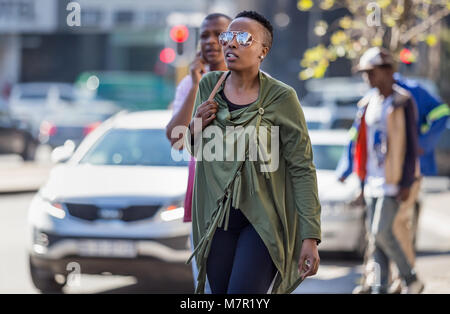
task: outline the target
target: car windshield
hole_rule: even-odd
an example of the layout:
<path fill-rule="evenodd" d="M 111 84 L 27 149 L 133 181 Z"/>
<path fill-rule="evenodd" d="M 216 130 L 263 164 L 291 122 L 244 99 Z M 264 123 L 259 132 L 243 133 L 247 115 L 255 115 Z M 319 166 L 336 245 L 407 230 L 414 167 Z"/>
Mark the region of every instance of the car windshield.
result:
<path fill-rule="evenodd" d="M 37 91 L 33 92 L 22 92 L 21 97 L 21 98 L 26 99 L 31 99 L 29 100 L 36 99 L 44 99 L 48 96 L 47 95 L 46 91 Z"/>
<path fill-rule="evenodd" d="M 30 100 L 40 100 L 45 99 L 51 94 L 55 95 L 60 99 L 66 101 L 73 101 L 75 97 L 73 88 L 69 85 L 70 86 L 63 85 L 35 85 L 27 86 L 27 85 L 20 87 L 19 91 L 20 95 L 20 98 Z"/>
<path fill-rule="evenodd" d="M 165 131 L 161 129 L 111 129 L 100 138 L 91 148 L 80 161 L 81 164 L 106 165 L 139 166 L 187 166 L 189 158 L 186 151 L 182 156 L 181 161 L 176 161 L 172 158 L 171 151 L 171 146 L 165 135 Z M 175 152 L 176 156 L 182 153 Z"/>
<path fill-rule="evenodd" d="M 319 170 L 334 170 L 336 169 L 340 159 L 343 152 L 344 146 L 340 145 L 312 145 L 314 160 L 315 167 Z"/>

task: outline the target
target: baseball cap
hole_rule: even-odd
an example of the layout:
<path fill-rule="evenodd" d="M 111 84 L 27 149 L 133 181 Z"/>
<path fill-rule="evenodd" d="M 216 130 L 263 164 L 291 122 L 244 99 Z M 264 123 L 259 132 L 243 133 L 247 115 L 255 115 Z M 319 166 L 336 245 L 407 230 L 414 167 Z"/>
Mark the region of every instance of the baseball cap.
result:
<path fill-rule="evenodd" d="M 394 66 L 395 63 L 390 52 L 383 48 L 378 47 L 374 47 L 367 50 L 361 57 L 359 63 L 354 70 L 358 72 L 371 70 L 378 66 L 389 65 Z"/>

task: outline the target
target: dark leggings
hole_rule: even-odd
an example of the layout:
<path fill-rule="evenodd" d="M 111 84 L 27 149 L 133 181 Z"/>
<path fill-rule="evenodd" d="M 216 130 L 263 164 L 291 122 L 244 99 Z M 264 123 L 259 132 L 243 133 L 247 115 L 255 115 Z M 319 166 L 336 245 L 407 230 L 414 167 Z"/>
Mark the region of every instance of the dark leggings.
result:
<path fill-rule="evenodd" d="M 217 228 L 211 245 L 211 249 L 207 259 L 207 276 L 213 294 L 263 294 L 267 293 L 277 271 L 268 252 L 267 248 L 256 231 L 240 210 L 231 208 L 230 211 L 228 230 L 226 231 L 221 228 Z"/>

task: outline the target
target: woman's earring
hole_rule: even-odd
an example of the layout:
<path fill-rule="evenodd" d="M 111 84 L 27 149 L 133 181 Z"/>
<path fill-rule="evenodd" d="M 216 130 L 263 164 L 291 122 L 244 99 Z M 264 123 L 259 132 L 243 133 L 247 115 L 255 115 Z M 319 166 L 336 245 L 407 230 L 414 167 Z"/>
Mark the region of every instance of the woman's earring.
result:
<path fill-rule="evenodd" d="M 264 56 L 259 56 L 259 57 L 261 60 L 264 59 Z"/>

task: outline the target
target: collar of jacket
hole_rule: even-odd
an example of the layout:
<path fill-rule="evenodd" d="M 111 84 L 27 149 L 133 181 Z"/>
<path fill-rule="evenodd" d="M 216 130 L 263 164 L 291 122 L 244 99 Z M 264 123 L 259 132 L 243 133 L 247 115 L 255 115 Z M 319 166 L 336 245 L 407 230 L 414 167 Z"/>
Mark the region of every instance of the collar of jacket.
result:
<path fill-rule="evenodd" d="M 393 99 L 392 106 L 395 108 L 400 107 L 404 107 L 408 105 L 408 101 L 412 100 L 412 97 L 410 93 L 406 90 L 398 85 L 399 84 L 394 83 L 392 87 L 393 89 L 393 93 L 392 95 Z M 362 98 L 357 104 L 358 108 L 365 110 L 365 109 L 369 103 L 370 99 L 375 95 L 380 94 L 378 93 L 380 92 L 376 91 L 370 93 Z M 361 118 L 362 114 L 362 110 L 359 114 Z"/>
<path fill-rule="evenodd" d="M 221 110 L 218 111 L 217 116 L 213 123 L 214 124 L 220 127 L 233 126 L 245 126 L 258 115 L 263 116 L 264 114 L 264 108 L 271 104 L 280 94 L 276 92 L 269 81 L 273 79 L 259 69 L 258 75 L 260 86 L 259 85 L 258 98 L 248 106 L 229 112 L 228 105 L 225 100 L 218 94 L 223 90 L 226 80 L 221 84 L 214 98 Z M 221 71 L 213 71 L 211 75 L 216 75 L 217 79 L 225 72 Z M 211 81 L 215 82 L 218 80 L 213 80 Z"/>

